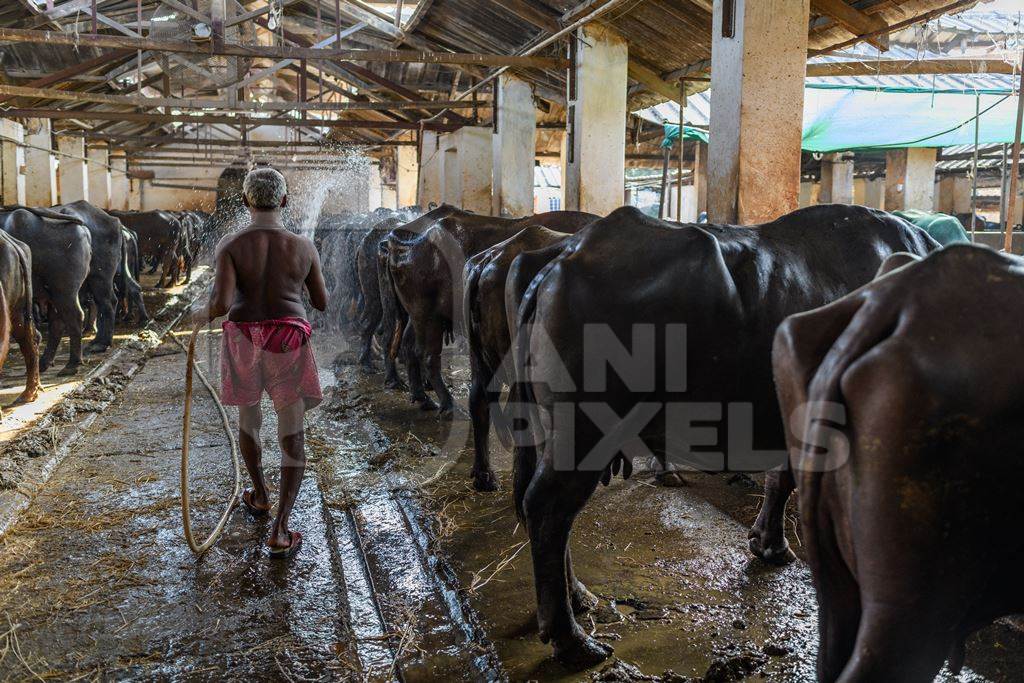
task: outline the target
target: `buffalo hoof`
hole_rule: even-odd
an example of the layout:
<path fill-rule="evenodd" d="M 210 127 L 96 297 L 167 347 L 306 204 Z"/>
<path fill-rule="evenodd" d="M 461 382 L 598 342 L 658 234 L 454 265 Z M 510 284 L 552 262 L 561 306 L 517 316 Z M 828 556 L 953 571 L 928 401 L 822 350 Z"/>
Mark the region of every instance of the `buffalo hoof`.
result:
<path fill-rule="evenodd" d="M 483 492 L 493 492 L 498 490 L 499 486 L 494 472 L 490 470 L 481 471 L 473 470 L 471 474 L 473 481 L 473 486 L 476 491 Z"/>
<path fill-rule="evenodd" d="M 40 373 L 45 372 L 51 365 L 52 361 L 47 361 L 40 359 L 39 363 L 39 367 Z"/>
<path fill-rule="evenodd" d="M 387 389 L 392 390 L 403 391 L 408 388 L 406 384 L 401 380 L 397 378 L 393 378 L 385 381 L 384 386 Z"/>
<path fill-rule="evenodd" d="M 58 376 L 72 376 L 78 374 L 80 368 L 80 364 L 68 364 L 58 372 Z"/>
<path fill-rule="evenodd" d="M 110 346 L 107 344 L 101 344 L 91 343 L 85 347 L 85 352 L 88 354 L 97 354 L 106 352 Z"/>
<path fill-rule="evenodd" d="M 413 403 L 418 403 L 420 410 L 424 412 L 432 412 L 438 409 L 437 404 L 430 398 L 425 396 L 423 397 L 414 397 L 412 400 Z"/>
<path fill-rule="evenodd" d="M 34 388 L 30 390 L 26 389 L 13 401 L 12 405 L 21 405 L 33 402 L 38 398 L 38 388 Z"/>
<path fill-rule="evenodd" d="M 442 421 L 451 421 L 454 419 L 456 412 L 454 406 L 450 404 L 446 404 L 438 407 L 438 419 Z"/>
<path fill-rule="evenodd" d="M 589 612 L 598 606 L 599 602 L 598 597 L 588 590 L 584 584 L 577 580 L 570 595 L 572 611 L 576 615 L 580 615 Z"/>
<path fill-rule="evenodd" d="M 683 477 L 681 472 L 675 471 L 664 471 L 657 474 L 655 478 L 659 485 L 665 487 L 685 487 L 690 485 L 684 477 Z"/>
<path fill-rule="evenodd" d="M 573 671 L 579 671 L 593 667 L 608 658 L 613 652 L 613 648 L 581 633 L 579 637 L 564 644 L 556 643 L 554 647 L 554 657 L 560 664 Z"/>
<path fill-rule="evenodd" d="M 749 541 L 749 548 L 752 553 L 767 563 L 778 566 L 783 566 L 788 564 L 795 560 L 796 556 L 790 548 L 788 542 L 785 538 L 781 539 L 781 543 L 777 542 L 776 543 L 764 544 L 762 532 L 752 528 L 748 535 Z"/>

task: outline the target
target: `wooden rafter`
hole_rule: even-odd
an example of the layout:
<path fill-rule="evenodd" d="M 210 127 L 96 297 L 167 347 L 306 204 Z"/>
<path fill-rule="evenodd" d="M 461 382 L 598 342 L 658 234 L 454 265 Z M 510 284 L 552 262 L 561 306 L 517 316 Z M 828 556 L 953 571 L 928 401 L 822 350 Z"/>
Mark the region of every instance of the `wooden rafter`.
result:
<path fill-rule="evenodd" d="M 178 109 L 206 109 L 217 108 L 225 111 L 223 100 L 164 97 L 143 97 L 20 86 L 0 84 L 0 95 L 11 97 L 28 97 L 46 100 L 58 100 L 82 103 L 94 103 L 146 108 L 172 107 Z M 465 101 L 431 100 L 371 102 L 319 102 L 313 100 L 300 102 L 239 102 L 234 106 L 234 110 L 251 112 L 292 111 L 378 111 L 418 109 L 471 108 L 474 103 Z"/>
<path fill-rule="evenodd" d="M 888 25 L 880 16 L 868 14 L 848 4 L 843 0 L 811 0 L 812 11 L 829 16 L 845 29 L 856 36 L 867 35 L 866 41 L 884 51 L 889 49 Z"/>
<path fill-rule="evenodd" d="M 225 44 L 219 49 L 209 43 L 159 41 L 131 36 L 81 35 L 0 27 L 0 42 L 79 46 L 83 45 L 101 48 L 144 50 L 182 55 L 255 57 L 273 59 L 346 60 L 387 63 L 400 62 L 410 63 L 463 64 L 486 66 L 510 66 L 536 68 L 564 68 L 568 65 L 565 59 L 547 57 L 527 57 L 493 54 L 415 51 L 411 50 L 359 50 L 289 46 L 256 46 Z M 108 19 L 109 25 L 117 24 Z"/>
<path fill-rule="evenodd" d="M 258 118 L 207 114 L 203 115 L 175 115 L 87 110 L 72 110 L 39 108 L 19 109 L 4 110 L 4 116 L 8 118 L 44 118 L 58 120 L 89 120 L 152 123 L 161 124 L 180 123 L 210 124 L 215 123 L 252 126 L 272 126 L 297 127 L 307 126 L 343 129 L 390 130 L 418 130 L 422 126 L 428 130 L 448 132 L 458 129 L 460 125 L 428 122 L 374 121 L 345 119 L 341 120 L 278 117 Z"/>

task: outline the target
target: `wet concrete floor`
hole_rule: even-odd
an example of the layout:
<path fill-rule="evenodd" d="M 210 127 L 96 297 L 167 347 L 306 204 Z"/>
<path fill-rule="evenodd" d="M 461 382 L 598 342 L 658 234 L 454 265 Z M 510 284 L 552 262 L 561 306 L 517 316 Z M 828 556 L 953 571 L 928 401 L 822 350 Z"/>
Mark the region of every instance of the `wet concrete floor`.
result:
<path fill-rule="evenodd" d="M 182 540 L 178 491 L 183 355 L 174 346 L 160 345 L 117 402 L 104 412 L 11 531 L 0 540 L 0 679 L 133 680 L 541 680 L 693 680 L 813 680 L 817 612 L 806 566 L 799 562 L 780 570 L 751 559 L 745 548 L 746 527 L 756 510 L 758 489 L 745 479 L 689 474 L 689 488 L 657 488 L 649 471 L 599 490 L 576 524 L 572 549 L 578 575 L 603 600 L 581 623 L 615 648 L 616 661 L 583 673 L 567 672 L 550 659 L 550 650 L 537 639 L 528 546 L 510 505 L 510 458 L 495 441 L 493 454 L 503 490 L 491 494 L 475 493 L 468 478 L 471 456 L 468 421 L 441 422 L 381 386 L 381 376 L 360 374 L 344 344 L 324 333 L 318 347 L 327 401 L 306 418 L 310 465 L 293 517 L 293 527 L 304 532 L 303 550 L 290 562 L 271 561 L 264 547 L 270 526 L 236 509 L 219 544 L 202 558 L 194 558 Z M 196 389 L 191 487 L 196 528 L 209 530 L 233 485 L 227 443 L 211 402 Z M 1024 669 L 1024 641 L 1016 630 L 997 624 L 972 639 L 964 681 L 1011 681 Z M 272 411 L 266 410 L 262 437 L 271 483 L 279 462 Z M 468 373 L 461 356 L 451 355 L 448 370 L 463 402 Z M 216 333 L 201 339 L 200 358 L 216 369 Z"/>

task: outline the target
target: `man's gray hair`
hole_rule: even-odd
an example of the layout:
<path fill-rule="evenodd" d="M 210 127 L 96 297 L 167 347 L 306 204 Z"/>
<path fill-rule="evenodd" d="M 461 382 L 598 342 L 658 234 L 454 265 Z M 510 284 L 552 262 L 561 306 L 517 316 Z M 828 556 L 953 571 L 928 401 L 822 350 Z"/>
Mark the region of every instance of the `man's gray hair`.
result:
<path fill-rule="evenodd" d="M 252 208 L 266 210 L 270 210 L 279 208 L 287 192 L 286 180 L 280 172 L 270 167 L 259 167 L 250 171 L 245 178 L 243 184 L 243 194 Z"/>

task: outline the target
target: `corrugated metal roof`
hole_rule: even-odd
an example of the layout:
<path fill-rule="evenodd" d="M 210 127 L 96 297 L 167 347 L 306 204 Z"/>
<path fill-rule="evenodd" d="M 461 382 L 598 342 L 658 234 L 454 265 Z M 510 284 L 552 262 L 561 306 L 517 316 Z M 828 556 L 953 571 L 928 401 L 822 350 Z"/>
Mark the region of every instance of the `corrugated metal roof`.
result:
<path fill-rule="evenodd" d="M 968 74 L 912 75 L 888 76 L 843 76 L 806 78 L 807 84 L 869 88 L 917 89 L 928 91 L 1011 91 L 1014 87 L 1015 77 L 1008 74 L 975 73 Z M 933 50 L 915 49 L 900 45 L 892 45 L 888 52 L 882 53 L 872 46 L 863 45 L 854 50 L 841 52 L 831 55 L 823 55 L 813 58 L 809 63 L 838 63 L 854 61 L 917 60 L 951 58 L 950 52 L 938 52 Z M 1016 63 L 1016 53 L 1006 53 L 1006 61 L 1011 64 Z M 999 53 L 987 55 L 991 58 L 999 58 Z"/>
<path fill-rule="evenodd" d="M 963 33 L 989 34 L 995 36 L 1020 32 L 1021 18 L 1024 13 L 1024 6 L 1021 13 L 970 11 L 941 16 L 929 23 L 942 30 Z"/>

